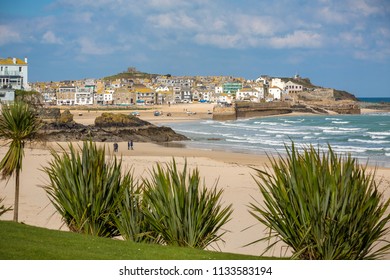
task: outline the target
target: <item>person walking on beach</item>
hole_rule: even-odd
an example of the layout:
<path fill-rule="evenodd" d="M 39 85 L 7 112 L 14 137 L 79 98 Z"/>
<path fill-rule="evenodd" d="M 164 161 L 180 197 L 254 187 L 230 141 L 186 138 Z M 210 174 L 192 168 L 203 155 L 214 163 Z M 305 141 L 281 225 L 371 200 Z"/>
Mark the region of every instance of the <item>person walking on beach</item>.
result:
<path fill-rule="evenodd" d="M 113 144 L 114 150 L 114 152 L 118 152 L 118 144 L 116 142 Z"/>
<path fill-rule="evenodd" d="M 128 141 L 128 150 L 133 150 L 133 140 L 129 140 L 131 141 Z"/>

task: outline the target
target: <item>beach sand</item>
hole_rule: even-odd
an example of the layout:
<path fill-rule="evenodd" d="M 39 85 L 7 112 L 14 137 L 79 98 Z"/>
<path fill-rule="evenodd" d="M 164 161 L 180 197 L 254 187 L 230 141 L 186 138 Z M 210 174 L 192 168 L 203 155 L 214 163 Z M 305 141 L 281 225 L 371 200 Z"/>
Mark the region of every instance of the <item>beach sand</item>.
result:
<path fill-rule="evenodd" d="M 198 168 L 201 176 L 205 181 L 206 187 L 213 187 L 217 182 L 217 188 L 223 189 L 222 204 L 232 204 L 234 212 L 231 219 L 225 227 L 227 231 L 223 238 L 225 242 L 214 245 L 211 249 L 243 254 L 260 255 L 267 245 L 265 242 L 245 247 L 245 245 L 266 235 L 265 228 L 259 224 L 248 212 L 248 205 L 255 200 L 260 203 L 262 199 L 256 183 L 252 177 L 255 173 L 254 168 L 264 169 L 265 165 L 269 162 L 266 156 L 228 152 L 183 148 L 178 142 L 168 146 L 150 143 L 134 143 L 134 150 L 127 150 L 127 142 L 119 143 L 119 151 L 117 155 L 122 156 L 125 169 L 132 169 L 136 177 L 149 177 L 149 172 L 157 162 L 170 162 L 174 157 L 179 166 L 179 169 L 183 167 L 185 160 L 191 169 Z M 40 170 L 49 163 L 51 157 L 49 148 L 59 149 L 59 145 L 67 147 L 67 143 L 46 143 L 46 145 L 36 144 L 32 147 L 26 146 L 21 179 L 19 221 L 31 225 L 53 229 L 67 230 L 42 188 L 48 181 L 48 176 Z M 199 110 L 196 115 L 178 115 L 183 112 L 184 106 L 173 107 L 177 110 L 176 115 L 166 121 L 181 121 L 192 119 L 209 117 L 207 111 L 210 107 L 192 106 L 204 104 L 186 104 L 186 109 L 192 111 Z M 14 177 L 8 181 L 0 180 L 0 196 L 5 198 L 4 203 L 7 207 L 13 205 L 14 197 Z M 383 179 L 382 190 L 386 198 L 390 197 L 390 169 L 380 168 L 377 172 L 377 178 Z M 83 112 L 83 116 L 77 116 L 75 120 L 85 124 L 93 123 L 95 112 Z M 162 120 L 161 116 L 155 118 L 151 112 L 147 115 L 141 112 L 141 117 L 158 124 Z M 279 247 L 266 255 L 282 256 L 286 249 Z M 113 154 L 112 143 L 98 143 L 98 145 L 106 145 L 108 154 Z M 12 211 L 2 215 L 1 220 L 12 220 Z M 0 157 L 3 158 L 8 148 L 1 146 L 0 151 Z M 390 241 L 390 235 L 386 238 Z M 98 116 L 102 112 L 97 112 Z M 390 259 L 389 254 L 386 259 Z"/>

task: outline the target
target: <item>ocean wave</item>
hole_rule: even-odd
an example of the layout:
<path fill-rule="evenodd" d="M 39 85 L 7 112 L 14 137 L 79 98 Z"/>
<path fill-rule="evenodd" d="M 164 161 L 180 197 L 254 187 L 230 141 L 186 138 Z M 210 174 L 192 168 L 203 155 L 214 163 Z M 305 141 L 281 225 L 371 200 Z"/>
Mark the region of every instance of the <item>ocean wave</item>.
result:
<path fill-rule="evenodd" d="M 263 132 L 271 134 L 283 134 L 288 135 L 292 134 L 297 135 L 308 135 L 311 133 L 309 132 L 302 132 L 294 130 L 266 130 Z"/>
<path fill-rule="evenodd" d="M 265 125 L 274 126 L 281 125 L 280 123 L 274 122 L 266 122 L 260 121 L 262 122 L 254 122 L 254 124 L 258 124 Z"/>
<path fill-rule="evenodd" d="M 366 133 L 370 135 L 381 136 L 390 136 L 390 131 L 384 131 L 382 132 L 368 132 Z"/>
<path fill-rule="evenodd" d="M 300 119 L 298 120 L 293 120 L 295 121 L 291 120 L 284 120 L 285 123 L 300 123 L 304 122 L 305 119 Z"/>
<path fill-rule="evenodd" d="M 326 130 L 326 129 L 322 131 L 323 133 L 328 134 L 346 134 L 346 132 L 341 130 L 332 130 L 330 129 Z"/>
<path fill-rule="evenodd" d="M 358 147 L 354 146 L 346 146 L 336 145 L 332 145 L 332 149 L 336 152 L 341 153 L 339 152 L 363 153 L 367 152 L 367 148 Z"/>
<path fill-rule="evenodd" d="M 332 123 L 337 124 L 347 124 L 351 122 L 347 121 L 332 121 Z"/>
<path fill-rule="evenodd" d="M 346 128 L 340 127 L 339 130 L 346 131 L 361 131 L 364 129 L 362 128 Z"/>
<path fill-rule="evenodd" d="M 390 143 L 390 141 L 382 140 L 371 140 L 359 139 L 355 139 L 351 138 L 353 139 L 348 139 L 348 142 L 358 142 L 362 143 L 377 144 L 385 144 Z"/>
<path fill-rule="evenodd" d="M 386 156 L 390 157 L 390 153 L 385 153 L 385 157 Z"/>
<path fill-rule="evenodd" d="M 327 120 L 332 120 L 337 121 L 342 120 L 340 118 L 328 117 L 324 119 Z"/>

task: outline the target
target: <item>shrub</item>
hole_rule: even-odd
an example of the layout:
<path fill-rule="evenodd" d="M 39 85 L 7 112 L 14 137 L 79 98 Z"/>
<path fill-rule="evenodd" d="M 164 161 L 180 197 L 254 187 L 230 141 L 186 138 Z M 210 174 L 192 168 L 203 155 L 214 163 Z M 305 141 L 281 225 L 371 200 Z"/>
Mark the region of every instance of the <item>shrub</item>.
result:
<path fill-rule="evenodd" d="M 153 230 L 151 226 L 148 222 L 144 213 L 144 209 L 142 187 L 137 184 L 129 183 L 129 189 L 125 193 L 125 195 L 118 207 L 118 214 L 114 216 L 115 224 L 119 231 L 121 235 L 125 240 L 129 240 L 134 242 L 138 242 L 153 243 L 157 242 L 157 234 Z"/>
<path fill-rule="evenodd" d="M 118 230 L 113 221 L 113 217 L 118 214 L 118 207 L 128 191 L 132 189 L 133 179 L 129 172 L 122 176 L 121 172 L 122 166 L 122 161 L 115 158 L 105 161 L 105 148 L 98 148 L 92 142 L 84 141 L 81 153 L 76 150 L 72 144 L 69 144 L 69 154 L 64 149 L 62 155 L 52 150 L 53 160 L 43 169 L 49 176 L 50 183 L 44 187 L 50 199 L 71 231 L 84 233 L 97 236 L 110 237 L 115 236 L 119 234 Z"/>
<path fill-rule="evenodd" d="M 145 214 L 148 221 L 154 230 L 159 236 L 159 242 L 163 244 L 199 248 L 204 248 L 216 241 L 221 240 L 224 233 L 222 227 L 229 219 L 232 212 L 232 204 L 222 208 L 220 201 L 223 190 L 216 191 L 216 186 L 208 191 L 205 187 L 200 188 L 200 177 L 198 169 L 193 170 L 190 175 L 186 162 L 182 171 L 177 170 L 175 159 L 170 163 L 166 164 L 165 168 L 159 163 L 151 172 L 151 180 L 144 179 L 144 192 Z"/>
<path fill-rule="evenodd" d="M 261 207 L 254 203 L 250 203 L 250 213 L 261 223 L 269 228 L 269 235 L 254 242 L 265 241 L 270 242 L 265 252 L 280 242 L 287 244 L 292 251 L 293 258 L 306 259 L 375 259 L 380 258 L 388 252 L 390 244 L 384 239 L 389 231 L 387 224 L 390 218 L 390 214 L 386 214 L 389 205 L 390 199 L 382 202 L 382 196 L 378 189 L 378 183 L 374 180 L 375 172 L 368 173 L 365 166 L 359 165 L 356 159 L 349 156 L 340 156 L 335 154 L 329 145 L 328 152 L 321 152 L 312 147 L 306 147 L 300 153 L 293 143 L 291 148 L 286 147 L 287 157 L 271 158 L 271 165 L 266 171 L 258 170 L 254 177 L 264 198 L 265 207 Z M 383 240 L 385 244 L 377 244 Z"/>

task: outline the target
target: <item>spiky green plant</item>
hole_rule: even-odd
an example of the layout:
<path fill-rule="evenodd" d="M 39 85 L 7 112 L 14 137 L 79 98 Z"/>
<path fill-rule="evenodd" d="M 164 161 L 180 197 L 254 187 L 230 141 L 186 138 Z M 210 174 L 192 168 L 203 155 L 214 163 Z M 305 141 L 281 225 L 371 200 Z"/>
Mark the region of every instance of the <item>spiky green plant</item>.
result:
<path fill-rule="evenodd" d="M 390 199 L 383 201 L 382 195 L 378 190 L 378 183 L 374 180 L 375 172 L 369 173 L 366 167 L 358 164 L 357 160 L 348 155 L 342 156 L 335 154 L 329 145 L 328 150 L 323 152 L 311 146 L 305 147 L 299 152 L 293 142 L 290 148 L 286 146 L 287 157 L 270 158 L 272 164 L 265 171 L 256 169 L 257 173 L 254 177 L 264 198 L 265 207 L 261 207 L 256 203 L 250 203 L 250 213 L 261 223 L 269 229 L 269 235 L 253 242 L 268 241 L 267 251 L 280 242 L 287 244 L 292 251 L 293 258 L 304 259 L 375 259 L 383 257 L 389 250 L 389 241 L 384 240 L 389 231 L 388 223 L 390 215 L 386 212 L 390 203 Z M 379 241 L 386 242 L 379 245 Z"/>
<path fill-rule="evenodd" d="M 3 104 L 1 109 L 0 120 L 0 138 L 4 138 L 7 141 L 5 145 L 9 145 L 9 149 L 0 163 L 1 176 L 8 179 L 13 175 L 15 175 L 15 192 L 14 215 L 13 220 L 18 223 L 19 203 L 20 179 L 20 173 L 22 169 L 22 163 L 24 155 L 24 147 L 26 142 L 34 140 L 41 126 L 41 121 L 30 105 L 23 102 L 19 101 L 12 104 Z"/>
<path fill-rule="evenodd" d="M 114 217 L 115 224 L 119 231 L 121 235 L 125 240 L 129 240 L 135 242 L 156 243 L 157 239 L 157 234 L 153 230 L 151 226 L 148 222 L 144 213 L 144 208 L 142 186 L 130 182 L 127 184 L 131 187 L 125 192 L 125 195 L 118 207 L 118 213 Z"/>
<path fill-rule="evenodd" d="M 115 157 L 108 160 L 105 157 L 105 147 L 99 148 L 95 144 L 90 141 L 84 141 L 80 152 L 71 144 L 69 144 L 69 154 L 64 148 L 61 154 L 53 150 L 52 153 L 53 158 L 48 167 L 44 167 L 43 171 L 47 173 L 49 177 L 50 183 L 44 187 L 50 199 L 71 231 L 84 233 L 97 236 L 110 237 L 115 236 L 119 234 L 118 230 L 113 221 L 113 215 L 118 214 L 118 207 L 133 183 L 133 179 L 130 173 L 121 174 L 122 162 Z"/>
<path fill-rule="evenodd" d="M 168 245 L 185 246 L 197 248 L 204 248 L 216 241 L 221 240 L 225 231 L 221 228 L 230 218 L 232 211 L 232 205 L 223 207 L 220 202 L 223 191 L 221 190 L 217 191 L 216 186 L 210 189 L 200 187 L 201 180 L 198 169 L 193 170 L 191 174 L 185 162 L 182 172 L 178 170 L 174 158 L 171 163 L 167 163 L 164 168 L 159 162 L 151 172 L 151 179 L 144 179 L 144 193 L 145 213 L 148 221 L 153 228 L 155 232 L 159 234 L 160 242 Z"/>

